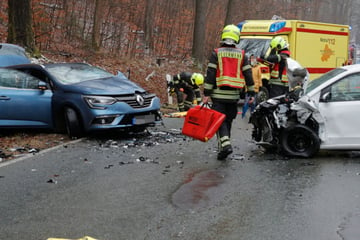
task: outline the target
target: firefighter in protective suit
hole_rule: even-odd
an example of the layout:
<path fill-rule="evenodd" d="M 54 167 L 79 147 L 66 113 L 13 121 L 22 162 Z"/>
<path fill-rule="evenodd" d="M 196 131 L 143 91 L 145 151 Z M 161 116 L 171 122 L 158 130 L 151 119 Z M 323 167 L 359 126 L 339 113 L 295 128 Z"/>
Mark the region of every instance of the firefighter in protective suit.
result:
<path fill-rule="evenodd" d="M 271 98 L 288 93 L 289 88 L 287 75 L 286 68 L 286 59 L 290 57 L 290 52 L 288 49 L 288 44 L 284 38 L 280 36 L 276 36 L 271 40 L 270 45 L 271 51 L 269 55 L 264 59 L 273 64 L 271 68 L 269 83 L 269 98 Z"/>
<path fill-rule="evenodd" d="M 247 87 L 247 92 L 250 98 L 249 101 L 250 105 L 254 100 L 254 82 L 252 76 L 252 68 L 244 50 L 237 48 L 236 45 L 240 39 L 240 29 L 236 26 L 232 24 L 224 27 L 221 37 L 221 46 L 213 50 L 209 60 L 204 87 L 204 92 L 203 103 L 208 103 L 211 97 L 212 105 L 212 109 L 225 114 L 226 118 L 220 127 L 217 133 L 218 147 L 219 151 L 217 157 L 218 160 L 225 160 L 229 154 L 233 151 L 230 139 L 232 122 L 236 118 L 238 111 L 238 107 L 237 103 L 240 98 L 240 95 L 243 88 Z"/>
<path fill-rule="evenodd" d="M 172 93 L 176 93 L 177 100 L 179 111 L 186 111 L 190 109 L 194 104 L 200 104 L 201 100 L 201 94 L 199 86 L 204 83 L 204 76 L 199 73 L 181 72 L 181 73 L 174 75 L 172 79 L 169 84 L 170 92 Z M 184 94 L 187 95 L 184 100 Z"/>

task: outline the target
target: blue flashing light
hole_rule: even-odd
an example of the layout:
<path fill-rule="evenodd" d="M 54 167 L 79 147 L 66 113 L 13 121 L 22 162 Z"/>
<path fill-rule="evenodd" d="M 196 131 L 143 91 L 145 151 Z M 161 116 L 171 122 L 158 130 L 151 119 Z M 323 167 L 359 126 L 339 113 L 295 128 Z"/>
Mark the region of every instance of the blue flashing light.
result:
<path fill-rule="evenodd" d="M 269 32 L 276 32 L 280 30 L 284 27 L 285 27 L 286 23 L 285 21 L 280 21 L 282 22 L 276 22 L 272 24 L 271 24 Z"/>
<path fill-rule="evenodd" d="M 240 32 L 241 32 L 243 25 L 247 22 L 245 21 L 238 23 L 237 26 L 240 30 Z"/>

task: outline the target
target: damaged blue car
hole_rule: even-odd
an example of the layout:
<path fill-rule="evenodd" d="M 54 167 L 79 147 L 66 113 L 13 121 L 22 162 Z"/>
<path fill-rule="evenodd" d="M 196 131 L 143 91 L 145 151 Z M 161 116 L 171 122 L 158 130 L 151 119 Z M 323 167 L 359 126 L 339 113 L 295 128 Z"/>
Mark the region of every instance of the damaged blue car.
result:
<path fill-rule="evenodd" d="M 80 137 L 87 133 L 102 130 L 116 129 L 138 131 L 143 131 L 148 127 L 162 122 L 160 111 L 160 99 L 154 94 L 148 92 L 127 78 L 122 74 L 114 75 L 104 69 L 84 63 L 58 63 L 45 65 L 31 64 L 18 65 L 0 69 L 0 128 L 38 128 L 51 129 L 58 132 L 67 132 L 70 137 L 75 138 Z"/>

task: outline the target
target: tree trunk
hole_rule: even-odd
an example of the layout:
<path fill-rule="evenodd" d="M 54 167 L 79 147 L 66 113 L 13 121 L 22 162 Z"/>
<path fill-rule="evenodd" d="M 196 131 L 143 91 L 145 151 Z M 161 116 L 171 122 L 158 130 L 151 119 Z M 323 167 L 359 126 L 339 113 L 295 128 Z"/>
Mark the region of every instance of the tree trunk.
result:
<path fill-rule="evenodd" d="M 152 0 L 146 0 L 145 14 L 144 23 L 145 45 L 146 52 L 152 52 L 154 48 L 153 43 L 153 38 L 154 36 L 153 31 L 154 7 L 155 9 L 154 1 Z"/>
<path fill-rule="evenodd" d="M 204 42 L 205 44 L 206 26 L 206 17 L 207 1 L 201 0 L 195 0 L 195 18 L 194 29 L 193 38 L 192 55 L 196 62 L 200 63 L 204 62 L 205 58 L 205 49 Z"/>
<path fill-rule="evenodd" d="M 103 10 L 102 6 L 104 5 L 104 0 L 95 0 L 95 6 L 93 22 L 92 41 L 92 46 L 95 51 L 97 51 L 100 49 L 101 45 L 101 30 L 102 20 Z"/>
<path fill-rule="evenodd" d="M 32 19 L 31 0 L 24 0 L 20 1 L 16 0 L 8 0 L 8 16 L 9 20 L 7 42 L 19 45 L 25 48 L 29 53 L 34 54 L 35 52 L 35 48 L 34 33 L 32 27 Z"/>

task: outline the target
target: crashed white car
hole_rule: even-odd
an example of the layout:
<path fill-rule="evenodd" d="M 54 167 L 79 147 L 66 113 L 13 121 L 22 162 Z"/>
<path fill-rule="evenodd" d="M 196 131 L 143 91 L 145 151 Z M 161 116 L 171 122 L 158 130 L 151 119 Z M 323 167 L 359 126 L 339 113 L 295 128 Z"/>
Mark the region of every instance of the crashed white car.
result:
<path fill-rule="evenodd" d="M 252 134 L 252 139 L 265 148 L 276 148 L 279 152 L 289 156 L 306 157 L 310 157 L 316 154 L 320 149 L 335 150 L 360 150 L 360 64 L 356 64 L 337 68 L 323 75 L 319 78 L 310 81 L 304 80 L 301 90 L 296 93 L 292 91 L 287 95 L 267 100 L 259 104 L 250 119 L 250 123 L 254 126 Z"/>

